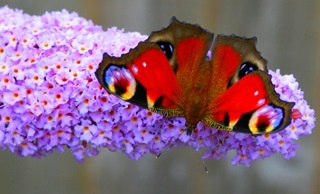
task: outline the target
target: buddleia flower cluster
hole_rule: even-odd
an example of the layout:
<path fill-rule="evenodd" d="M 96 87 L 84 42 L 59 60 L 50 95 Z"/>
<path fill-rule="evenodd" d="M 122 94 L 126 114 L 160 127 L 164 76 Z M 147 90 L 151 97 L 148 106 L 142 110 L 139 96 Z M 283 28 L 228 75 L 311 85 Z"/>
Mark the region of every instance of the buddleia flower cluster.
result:
<path fill-rule="evenodd" d="M 157 155 L 164 149 L 168 150 L 175 147 L 190 146 L 196 150 L 204 149 L 203 159 L 217 159 L 224 158 L 229 151 L 234 150 L 235 154 L 230 162 L 234 165 L 241 164 L 249 166 L 252 161 L 270 156 L 275 153 L 282 154 L 287 160 L 295 155 L 298 145 L 296 141 L 300 137 L 311 133 L 315 123 L 314 112 L 304 99 L 303 92 L 299 89 L 298 84 L 292 75 L 281 75 L 279 70 L 275 71 L 269 71 L 277 92 L 281 95 L 281 99 L 295 102 L 292 115 L 292 123 L 285 129 L 278 133 L 259 135 L 251 135 L 217 130 L 207 127 L 201 122 L 189 137 L 185 132 L 185 120 L 181 118 L 167 118 L 123 101 L 107 93 L 99 84 L 94 73 L 102 59 L 103 52 L 113 56 L 120 56 L 148 37 L 135 32 L 125 32 L 115 27 L 110 28 L 105 31 L 100 27 L 87 20 L 65 10 L 45 13 L 41 16 L 32 16 L 25 14 L 20 10 L 3 7 L 0 10 L 0 145 L 3 150 L 8 150 L 19 156 L 29 156 L 38 158 L 50 154 L 55 150 L 63 152 L 69 149 L 78 161 L 83 161 L 85 156 L 95 156 L 101 151 L 121 151 L 132 159 L 137 159 L 147 154 Z"/>

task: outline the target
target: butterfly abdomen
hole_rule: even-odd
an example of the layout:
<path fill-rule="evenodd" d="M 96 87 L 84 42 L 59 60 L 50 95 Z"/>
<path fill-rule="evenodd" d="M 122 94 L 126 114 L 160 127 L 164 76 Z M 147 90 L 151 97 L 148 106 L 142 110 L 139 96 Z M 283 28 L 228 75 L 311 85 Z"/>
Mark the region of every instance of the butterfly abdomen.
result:
<path fill-rule="evenodd" d="M 199 69 L 198 69 L 194 72 L 193 73 L 190 78 L 189 90 L 186 91 L 185 96 L 185 100 L 183 109 L 185 113 L 187 129 L 191 130 L 192 128 L 194 129 L 199 121 L 204 117 L 207 112 L 209 105 L 209 96 L 208 94 L 210 90 L 211 84 L 211 79 L 207 79 L 212 76 L 212 68 L 210 63 L 205 62 L 201 64 Z"/>

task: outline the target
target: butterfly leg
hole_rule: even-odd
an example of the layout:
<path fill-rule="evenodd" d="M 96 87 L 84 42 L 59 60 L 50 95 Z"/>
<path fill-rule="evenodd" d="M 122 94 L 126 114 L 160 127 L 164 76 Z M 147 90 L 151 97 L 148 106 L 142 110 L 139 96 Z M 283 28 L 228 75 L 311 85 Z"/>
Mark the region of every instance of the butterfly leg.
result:
<path fill-rule="evenodd" d="M 187 122 L 186 125 L 186 131 L 187 135 L 191 135 L 193 130 L 196 128 L 196 124 L 191 124 Z"/>

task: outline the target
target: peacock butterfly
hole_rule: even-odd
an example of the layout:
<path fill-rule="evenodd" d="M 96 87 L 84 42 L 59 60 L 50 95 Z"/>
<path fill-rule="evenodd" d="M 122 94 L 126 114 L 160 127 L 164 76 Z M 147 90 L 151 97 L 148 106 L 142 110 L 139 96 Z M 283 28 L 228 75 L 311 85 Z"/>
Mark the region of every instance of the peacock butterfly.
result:
<path fill-rule="evenodd" d="M 267 74 L 266 61 L 255 48 L 256 39 L 239 37 L 234 35 L 219 35 L 213 40 L 213 33 L 206 31 L 199 26 L 181 22 L 174 17 L 169 26 L 159 31 L 152 32 L 147 40 L 139 43 L 137 47 L 117 58 L 104 53 L 103 59 L 95 73 L 100 84 L 110 93 L 124 100 L 168 117 L 185 117 L 187 134 L 191 134 L 199 121 L 204 122 L 207 126 L 222 130 L 255 134 L 259 134 L 280 131 L 289 125 L 291 112 L 294 103 L 281 100 L 275 91 L 275 87 L 271 82 L 271 77 Z"/>

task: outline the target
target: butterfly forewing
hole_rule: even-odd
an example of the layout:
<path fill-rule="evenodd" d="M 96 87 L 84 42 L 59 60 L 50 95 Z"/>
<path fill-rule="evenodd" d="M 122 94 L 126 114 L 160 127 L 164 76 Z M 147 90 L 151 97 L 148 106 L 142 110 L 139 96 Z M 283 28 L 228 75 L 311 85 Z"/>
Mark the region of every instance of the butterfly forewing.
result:
<path fill-rule="evenodd" d="M 127 54 L 123 55 L 119 58 L 109 56 L 108 54 L 104 54 L 103 59 L 96 72 L 96 75 L 100 83 L 106 90 L 122 99 L 145 108 L 161 113 L 167 116 L 179 116 L 183 114 L 182 110 L 179 109 L 179 97 L 181 94 L 181 89 L 175 78 L 174 72 L 173 71 L 161 49 L 155 43 L 141 42 L 135 49 L 131 50 Z"/>
<path fill-rule="evenodd" d="M 279 95 L 274 90 L 274 86 L 272 85 L 270 76 L 266 73 L 266 62 L 255 48 L 255 39 L 247 39 L 232 35 L 230 36 L 217 36 L 212 52 L 212 62 L 214 67 L 214 73 L 210 95 L 211 96 L 208 113 L 202 120 L 209 125 L 213 127 L 215 123 L 214 121 L 218 122 L 233 129 L 232 131 L 258 134 L 257 133 L 275 132 L 282 129 L 289 124 L 290 118 L 290 113 L 293 103 L 286 102 L 279 99 Z"/>

